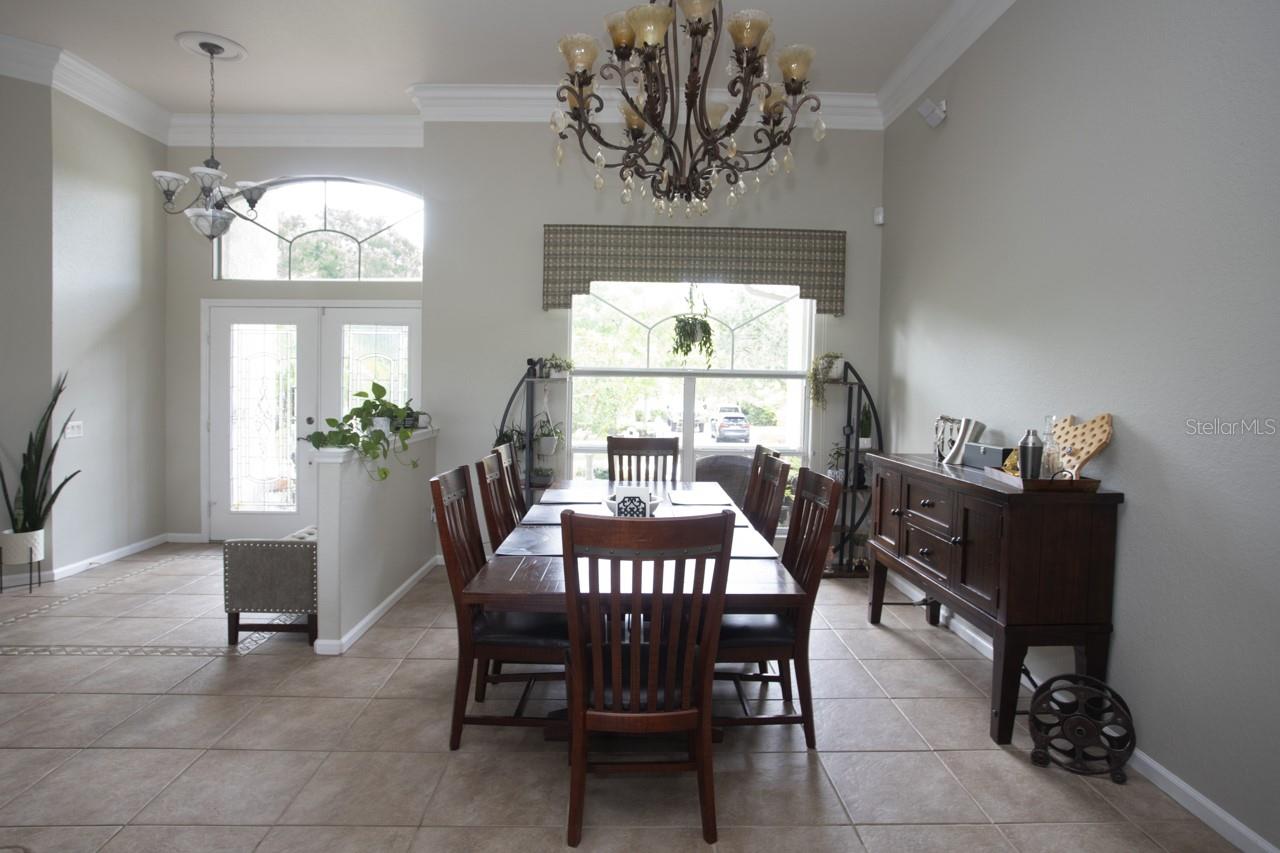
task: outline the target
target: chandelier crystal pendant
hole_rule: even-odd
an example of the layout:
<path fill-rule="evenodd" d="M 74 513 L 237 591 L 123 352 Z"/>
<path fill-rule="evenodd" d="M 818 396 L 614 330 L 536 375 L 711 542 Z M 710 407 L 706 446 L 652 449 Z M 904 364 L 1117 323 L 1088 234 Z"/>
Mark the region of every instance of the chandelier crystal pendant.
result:
<path fill-rule="evenodd" d="M 233 189 L 227 186 L 227 177 L 215 155 L 215 60 L 240 60 L 245 54 L 243 47 L 228 39 L 209 33 L 178 33 L 177 41 L 192 52 L 207 56 L 209 64 L 209 134 L 210 154 L 202 165 L 189 168 L 190 176 L 168 171 L 152 171 L 152 178 L 164 197 L 163 208 L 169 214 L 183 213 L 195 231 L 212 241 L 225 234 L 237 217 L 251 221 L 256 215 L 256 206 L 269 186 L 265 183 L 238 181 Z M 197 192 L 190 202 L 181 206 L 176 200 L 178 193 L 193 179 Z M 248 213 L 241 213 L 230 206 L 235 199 L 242 199 L 248 207 Z"/>
<path fill-rule="evenodd" d="M 779 50 L 775 57 L 782 81 L 770 84 L 767 60 L 774 43 L 771 17 L 760 10 L 741 10 L 725 18 L 722 0 L 678 0 L 684 23 L 677 25 L 676 0 L 652 0 L 605 17 L 613 61 L 595 68 L 601 45 L 592 35 L 580 33 L 563 36 L 558 45 L 568 70 L 556 94 L 562 106 L 551 114 L 550 129 L 558 138 L 554 156 L 558 166 L 564 158 L 564 142 L 575 138 L 583 156 L 595 166 L 593 185 L 597 191 L 605 189 L 605 170 L 617 170 L 622 183 L 620 199 L 624 205 L 648 194 L 658 215 L 705 215 L 710 209 L 709 198 L 721 187 L 727 192 L 727 206 L 735 207 L 749 187 L 758 190 L 761 170 L 770 177 L 782 169 L 791 174 L 795 167 L 791 138 L 803 113 L 814 113 L 813 138 L 820 142 L 826 135 L 819 98 L 806 92 L 815 50 L 799 43 Z M 596 90 L 597 80 L 617 84 L 624 129 L 620 142 L 607 140 L 598 121 L 606 102 Z M 725 30 L 733 46 L 727 68 L 729 104 L 709 99 L 709 80 Z M 684 58 L 679 42 L 682 31 L 691 43 Z M 681 58 L 689 69 L 681 82 Z"/>

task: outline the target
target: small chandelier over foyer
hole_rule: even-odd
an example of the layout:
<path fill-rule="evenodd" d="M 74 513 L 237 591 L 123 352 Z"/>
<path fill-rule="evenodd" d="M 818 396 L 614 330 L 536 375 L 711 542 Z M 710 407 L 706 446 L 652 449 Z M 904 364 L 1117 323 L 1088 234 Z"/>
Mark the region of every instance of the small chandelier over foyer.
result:
<path fill-rule="evenodd" d="M 191 52 L 207 57 L 209 65 L 209 156 L 202 165 L 189 167 L 190 177 L 170 171 L 153 171 L 152 176 L 164 198 L 163 209 L 170 214 L 183 213 L 196 231 L 210 240 L 220 237 L 229 229 L 236 217 L 251 219 L 255 214 L 256 205 L 268 188 L 268 184 L 245 181 L 236 182 L 234 191 L 226 186 L 227 177 L 215 155 L 215 84 L 214 69 L 216 61 L 237 61 L 248 55 L 242 45 L 224 37 L 202 32 L 183 32 L 174 37 L 177 42 Z M 189 203 L 180 206 L 175 200 L 177 195 L 193 177 L 198 191 Z M 230 202 L 241 197 L 248 206 L 248 214 L 242 214 L 231 207 Z"/>
<path fill-rule="evenodd" d="M 622 183 L 620 197 L 624 205 L 651 194 L 656 213 L 670 217 L 682 208 L 687 218 L 710 211 L 710 199 L 719 187 L 726 187 L 728 207 L 735 207 L 749 188 L 759 188 L 761 171 L 770 176 L 795 169 L 791 138 L 803 111 L 814 113 L 813 136 L 819 143 L 826 134 L 818 97 L 805 93 L 815 49 L 801 43 L 777 50 L 776 63 L 783 79 L 777 84 L 769 83 L 768 58 L 775 42 L 771 17 L 760 10 L 741 10 L 725 18 L 722 0 L 677 0 L 685 22 L 677 25 L 676 0 L 652 0 L 605 17 L 613 61 L 594 69 L 601 47 L 593 36 L 581 33 L 563 36 L 558 45 L 569 69 L 556 94 L 561 105 L 551 116 L 551 130 L 559 138 L 554 155 L 558 166 L 564 158 L 564 142 L 573 134 L 584 157 L 595 164 L 594 188 L 605 189 L 605 170 L 617 170 Z M 618 144 L 607 140 L 597 120 L 606 103 L 596 91 L 597 79 L 617 84 L 625 133 Z M 708 86 L 724 27 L 733 45 L 727 66 L 729 103 L 709 99 Z M 689 37 L 687 76 L 681 81 L 680 31 Z"/>

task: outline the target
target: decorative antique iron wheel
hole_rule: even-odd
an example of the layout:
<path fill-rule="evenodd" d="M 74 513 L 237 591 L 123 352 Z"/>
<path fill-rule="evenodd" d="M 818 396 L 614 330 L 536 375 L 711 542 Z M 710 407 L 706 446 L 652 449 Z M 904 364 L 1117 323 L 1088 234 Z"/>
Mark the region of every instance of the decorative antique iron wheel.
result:
<path fill-rule="evenodd" d="M 1135 749 L 1136 739 L 1132 716 L 1123 698 L 1102 681 L 1080 674 L 1064 674 L 1049 679 L 1039 686 L 1032 697 L 1029 714 L 1030 730 L 1035 747 L 1031 754 L 1031 761 L 1038 766 L 1046 767 L 1053 763 L 1071 772 L 1086 775 L 1109 774 L 1114 782 L 1122 785 L 1127 778 L 1123 768 Z"/>

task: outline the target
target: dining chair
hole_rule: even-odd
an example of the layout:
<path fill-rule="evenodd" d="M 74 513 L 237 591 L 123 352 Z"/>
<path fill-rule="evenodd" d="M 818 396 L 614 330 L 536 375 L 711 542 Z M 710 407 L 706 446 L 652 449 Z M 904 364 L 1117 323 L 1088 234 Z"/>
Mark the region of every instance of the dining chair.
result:
<path fill-rule="evenodd" d="M 759 501 L 761 467 L 765 458 L 781 456 L 779 452 L 771 449 L 764 445 L 757 444 L 751 462 L 750 474 L 743 500 L 740 505 L 745 513 Z"/>
<path fill-rule="evenodd" d="M 733 679 L 745 717 L 715 718 L 716 726 L 775 724 L 802 724 L 807 747 L 816 747 L 809 665 L 809 636 L 815 601 L 831 544 L 831 534 L 839 505 L 840 485 L 832 479 L 802 467 L 796 480 L 795 496 L 781 562 L 806 593 L 803 608 L 767 613 L 726 615 L 723 620 L 717 658 L 719 663 L 747 663 L 777 660 L 779 673 L 718 673 L 718 677 Z M 801 715 L 752 716 L 741 685 L 743 681 L 780 684 L 784 701 L 792 701 L 791 667 L 794 663 Z"/>
<path fill-rule="evenodd" d="M 498 453 L 493 453 L 476 462 L 475 466 L 481 501 L 491 548 L 497 548 L 520 522 L 515 516 L 506 481 L 506 477 L 501 457 Z"/>
<path fill-rule="evenodd" d="M 486 562 L 467 466 L 461 466 L 431 479 L 430 484 L 445 567 L 455 607 L 458 636 L 458 657 L 449 749 L 459 749 L 463 725 L 543 725 L 544 721 L 522 715 L 534 681 L 563 679 L 563 669 L 505 675 L 489 675 L 489 661 L 552 665 L 563 668 L 568 644 L 567 621 L 563 615 L 493 611 L 463 604 L 462 595 L 466 586 Z M 525 688 L 512 715 L 467 715 L 466 711 L 473 671 L 478 669 L 477 702 L 484 700 L 484 685 L 489 682 L 525 681 Z"/>
<path fill-rule="evenodd" d="M 509 442 L 494 447 L 493 451 L 501 456 L 510 503 L 517 519 L 523 519 L 528 512 L 528 508 L 520 476 L 517 453 L 513 443 Z"/>
<path fill-rule="evenodd" d="M 679 438 L 636 438 L 616 436 L 607 436 L 608 476 L 611 481 L 665 482 L 674 483 L 677 478 L 677 463 L 679 455 Z"/>
<path fill-rule="evenodd" d="M 571 782 L 567 842 L 576 847 L 581 840 L 587 770 L 602 772 L 696 771 L 704 840 L 716 843 L 716 824 L 712 759 L 711 700 L 716 650 L 724 606 L 734 525 L 733 512 L 676 519 L 620 519 L 579 515 L 568 509 L 561 515 L 565 565 L 578 567 L 564 572 L 569 629 L 569 695 Z M 630 735 L 686 733 L 688 759 L 588 764 L 588 738 L 593 731 Z"/>
<path fill-rule="evenodd" d="M 776 456 L 767 456 L 761 461 L 759 481 L 754 503 L 744 509 L 744 513 L 751 524 L 768 542 L 773 543 L 776 536 L 791 465 Z"/>
<path fill-rule="evenodd" d="M 695 459 L 694 480 L 705 482 L 714 482 L 720 485 L 728 496 L 740 507 L 745 505 L 745 498 L 752 474 L 753 461 L 743 456 L 735 454 L 716 454 Z"/>

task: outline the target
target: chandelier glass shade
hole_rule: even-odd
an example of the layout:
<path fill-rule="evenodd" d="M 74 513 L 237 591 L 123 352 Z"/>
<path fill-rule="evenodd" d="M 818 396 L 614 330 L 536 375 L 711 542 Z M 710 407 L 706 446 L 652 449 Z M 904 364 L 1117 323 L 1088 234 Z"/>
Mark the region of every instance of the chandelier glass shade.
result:
<path fill-rule="evenodd" d="M 550 128 L 557 137 L 555 163 L 563 162 L 565 144 L 574 144 L 595 167 L 594 189 L 604 190 L 606 170 L 619 172 L 622 204 L 650 195 L 657 213 L 672 216 L 681 208 L 688 217 L 709 212 L 711 197 L 722 187 L 732 208 L 749 188 L 758 188 L 763 174 L 793 171 L 792 137 L 803 114 L 813 114 L 813 138 L 820 142 L 826 134 L 818 97 L 806 93 L 815 52 L 808 45 L 791 45 L 775 52 L 781 81 L 770 83 L 768 64 L 775 40 L 770 16 L 758 10 L 741 10 L 725 18 L 722 0 L 655 0 L 604 17 L 610 42 L 609 61 L 595 67 L 602 50 L 595 37 L 582 33 L 563 36 L 558 46 L 568 68 L 556 95 L 560 105 L 551 115 Z M 606 102 L 597 89 L 602 82 L 616 88 L 623 127 L 619 140 L 607 139 L 600 123 Z M 713 99 L 708 80 L 726 32 L 729 44 L 727 101 Z M 688 40 L 687 50 L 682 49 L 682 36 Z"/>
<path fill-rule="evenodd" d="M 167 171 L 152 171 L 152 177 L 164 200 L 162 206 L 165 212 L 172 214 L 183 213 L 195 231 L 211 241 L 225 234 L 237 217 L 252 220 L 256 215 L 256 205 L 268 188 L 268 183 L 238 181 L 233 188 L 226 185 L 227 177 L 215 155 L 215 112 L 214 63 L 224 51 L 224 47 L 215 41 L 199 41 L 198 49 L 208 56 L 210 87 L 210 156 L 199 166 L 190 167 L 188 175 Z M 193 180 L 197 191 L 187 204 L 180 204 L 177 199 L 178 194 Z M 229 206 L 235 199 L 243 199 L 249 208 L 245 214 Z"/>

